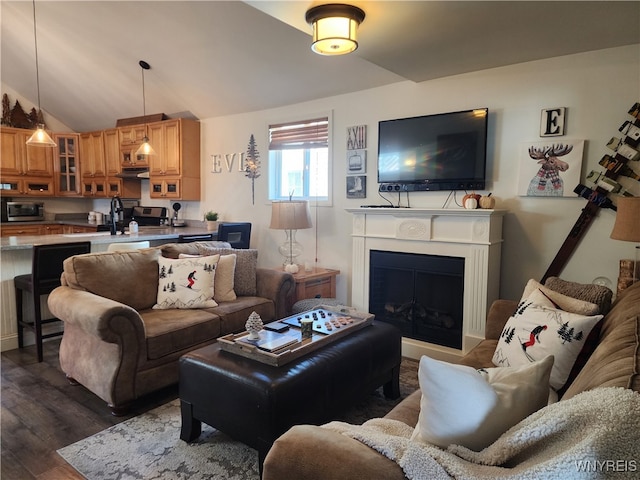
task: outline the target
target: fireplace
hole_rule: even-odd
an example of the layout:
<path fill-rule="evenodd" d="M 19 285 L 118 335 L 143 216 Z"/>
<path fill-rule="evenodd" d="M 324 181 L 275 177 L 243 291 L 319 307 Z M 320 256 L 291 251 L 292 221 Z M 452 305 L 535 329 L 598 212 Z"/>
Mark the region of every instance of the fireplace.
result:
<path fill-rule="evenodd" d="M 369 311 L 375 314 L 377 320 L 393 324 L 401 330 L 403 336 L 435 344 L 458 349 L 462 348 L 464 262 L 463 258 L 371 250 L 370 257 Z"/>
<path fill-rule="evenodd" d="M 376 320 L 396 324 L 403 333 L 403 356 L 419 359 L 424 354 L 440 359 L 456 361 L 483 339 L 488 306 L 499 296 L 500 264 L 504 210 L 484 210 L 409 208 L 356 208 L 346 210 L 353 215 L 351 304 L 358 309 L 370 311 L 376 314 Z M 398 286 L 406 275 L 413 291 Z M 384 259 L 382 265 L 376 265 L 378 254 Z M 418 265 L 417 260 L 427 260 L 427 266 Z"/>

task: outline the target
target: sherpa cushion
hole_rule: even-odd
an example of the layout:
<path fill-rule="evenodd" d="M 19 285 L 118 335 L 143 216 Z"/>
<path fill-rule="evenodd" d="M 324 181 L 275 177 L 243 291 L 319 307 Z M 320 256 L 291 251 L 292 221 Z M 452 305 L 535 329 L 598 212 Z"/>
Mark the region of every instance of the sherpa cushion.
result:
<path fill-rule="evenodd" d="M 157 302 L 152 309 L 173 309 L 210 308 L 218 305 L 214 300 L 214 279 L 216 266 L 220 255 L 213 255 L 204 257 L 194 257 L 179 259 L 172 259 L 161 257 L 158 260 L 159 275 L 157 295 Z"/>
<path fill-rule="evenodd" d="M 610 310 L 613 293 L 610 289 L 604 286 L 592 284 L 584 284 L 573 282 L 563 280 L 557 277 L 549 277 L 545 282 L 545 286 L 555 291 L 574 298 L 596 304 L 600 307 L 600 313 L 605 314 Z"/>
<path fill-rule="evenodd" d="M 558 308 L 567 312 L 585 315 L 592 315 L 601 313 L 600 306 L 594 303 L 578 299 L 561 293 L 544 286 L 533 279 L 530 279 L 525 287 L 521 300 L 521 301 L 527 299 L 535 290 L 539 290 L 543 294 Z"/>
<path fill-rule="evenodd" d="M 551 355 L 541 361 L 513 368 L 491 368 L 478 371 L 472 367 L 452 364 L 423 356 L 420 361 L 418 376 L 422 395 L 419 419 L 411 439 L 429 443 L 445 448 L 452 444 L 462 445 L 477 452 L 493 443 L 500 435 L 531 414 L 547 405 L 549 392 L 549 379 L 554 359 Z"/>

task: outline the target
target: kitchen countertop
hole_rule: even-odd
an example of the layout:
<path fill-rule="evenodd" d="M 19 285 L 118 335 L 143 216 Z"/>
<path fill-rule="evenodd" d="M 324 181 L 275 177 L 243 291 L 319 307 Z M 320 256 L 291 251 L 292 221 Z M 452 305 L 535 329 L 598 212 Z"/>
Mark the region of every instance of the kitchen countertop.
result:
<path fill-rule="evenodd" d="M 156 240 L 165 241 L 177 240 L 180 235 L 196 235 L 213 233 L 208 231 L 203 227 L 140 227 L 137 234 L 127 234 L 110 235 L 109 231 L 103 232 L 95 232 L 67 234 L 0 237 L 0 251 L 22 250 L 32 248 L 34 244 L 42 244 L 69 243 L 79 241 L 89 241 L 94 245 L 110 244 L 115 242 L 152 241 Z M 25 225 L 29 223 L 42 224 L 43 222 L 20 222 Z M 44 222 L 46 223 L 62 223 L 69 224 L 69 221 L 59 222 Z M 84 221 L 85 226 L 93 225 Z M 213 232 L 215 238 L 217 232 Z"/>

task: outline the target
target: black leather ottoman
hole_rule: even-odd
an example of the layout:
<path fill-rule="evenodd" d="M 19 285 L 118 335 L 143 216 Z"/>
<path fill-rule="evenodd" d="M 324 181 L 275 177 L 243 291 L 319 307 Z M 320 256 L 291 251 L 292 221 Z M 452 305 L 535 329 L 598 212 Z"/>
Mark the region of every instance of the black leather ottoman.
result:
<path fill-rule="evenodd" d="M 399 371 L 401 359 L 401 332 L 390 324 L 374 322 L 371 325 L 280 367 L 271 366 L 221 350 L 217 343 L 198 349 L 183 356 L 179 363 L 179 394 L 181 402 L 182 425 L 180 439 L 189 442 L 200 436 L 202 421 L 259 451 L 260 471 L 264 458 L 274 441 L 294 424 L 321 424 L 331 420 L 337 414 L 383 384 L 385 396 L 396 399 L 399 395 Z"/>

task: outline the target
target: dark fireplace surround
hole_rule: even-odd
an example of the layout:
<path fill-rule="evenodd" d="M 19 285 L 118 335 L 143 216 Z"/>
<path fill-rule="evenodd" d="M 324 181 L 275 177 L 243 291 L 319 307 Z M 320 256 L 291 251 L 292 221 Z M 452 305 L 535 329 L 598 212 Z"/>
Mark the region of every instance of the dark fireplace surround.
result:
<path fill-rule="evenodd" d="M 464 276 L 465 258 L 456 257 L 386 251 L 370 250 L 369 312 L 376 314 L 376 320 L 392 324 L 400 329 L 404 337 L 461 350 L 463 335 Z"/>

